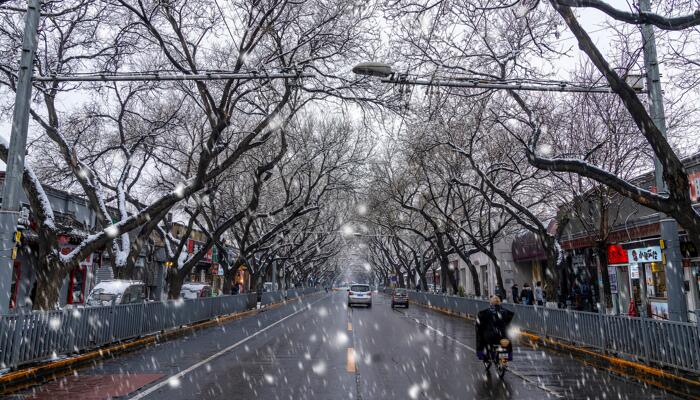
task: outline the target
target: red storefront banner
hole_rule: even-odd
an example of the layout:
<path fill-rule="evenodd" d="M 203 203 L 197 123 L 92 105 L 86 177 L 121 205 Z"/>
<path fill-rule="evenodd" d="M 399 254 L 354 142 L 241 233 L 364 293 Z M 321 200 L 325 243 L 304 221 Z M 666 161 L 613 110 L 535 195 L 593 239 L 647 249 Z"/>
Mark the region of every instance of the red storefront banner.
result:
<path fill-rule="evenodd" d="M 187 245 L 188 253 L 193 254 L 198 252 L 204 245 L 204 243 L 196 241 L 192 239 L 188 239 Z M 212 246 L 203 257 L 201 261 L 205 262 L 210 263 L 212 262 L 213 250 Z"/>
<path fill-rule="evenodd" d="M 623 249 L 621 245 L 617 244 L 612 244 L 608 246 L 607 256 L 608 258 L 608 265 L 617 264 L 626 264 L 629 262 L 627 252 Z"/>
<path fill-rule="evenodd" d="M 694 172 L 689 174 L 690 192 L 690 196 L 692 201 L 698 201 L 700 198 L 700 172 Z"/>

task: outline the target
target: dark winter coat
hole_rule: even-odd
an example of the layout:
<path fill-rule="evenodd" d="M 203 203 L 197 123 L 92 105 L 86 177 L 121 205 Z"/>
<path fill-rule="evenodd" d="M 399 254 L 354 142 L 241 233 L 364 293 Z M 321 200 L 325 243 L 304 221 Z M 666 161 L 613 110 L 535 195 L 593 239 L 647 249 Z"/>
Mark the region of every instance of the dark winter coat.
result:
<path fill-rule="evenodd" d="M 476 348 L 477 352 L 483 352 L 487 344 L 498 344 L 500 340 L 507 337 L 507 329 L 514 316 L 514 313 L 499 306 L 492 306 L 487 309 L 479 311 L 476 322 Z M 512 351 L 512 344 L 507 350 Z"/>
<path fill-rule="evenodd" d="M 532 291 L 528 286 L 521 291 L 521 300 L 523 304 L 532 305 L 534 304 L 534 295 Z"/>
<path fill-rule="evenodd" d="M 499 286 L 498 286 L 495 291 L 495 295 L 499 297 L 501 300 L 502 301 L 506 299 L 506 293 L 504 289 Z"/>

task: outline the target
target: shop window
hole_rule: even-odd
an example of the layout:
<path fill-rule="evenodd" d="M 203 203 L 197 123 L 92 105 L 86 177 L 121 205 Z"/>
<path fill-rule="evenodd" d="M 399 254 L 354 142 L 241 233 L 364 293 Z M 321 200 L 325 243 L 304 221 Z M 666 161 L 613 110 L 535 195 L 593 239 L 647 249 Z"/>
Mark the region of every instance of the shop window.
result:
<path fill-rule="evenodd" d="M 646 265 L 647 285 L 650 290 L 649 297 L 667 297 L 665 269 L 662 263 L 658 262 L 653 262 Z"/>
<path fill-rule="evenodd" d="M 69 288 L 67 296 L 67 304 L 84 304 L 85 300 L 85 294 L 87 282 L 87 272 L 86 267 L 76 267 L 71 271 L 69 284 Z"/>

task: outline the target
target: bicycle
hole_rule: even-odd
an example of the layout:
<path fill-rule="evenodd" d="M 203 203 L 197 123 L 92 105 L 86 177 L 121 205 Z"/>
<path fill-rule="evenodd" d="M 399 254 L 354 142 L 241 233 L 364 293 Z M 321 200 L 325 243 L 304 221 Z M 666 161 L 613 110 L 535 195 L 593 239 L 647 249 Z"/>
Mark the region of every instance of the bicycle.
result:
<path fill-rule="evenodd" d="M 509 359 L 510 356 L 508 350 L 510 343 L 509 339 L 500 339 L 499 345 L 488 344 L 485 349 L 486 355 L 483 361 L 487 372 L 489 372 L 492 364 L 496 366 L 496 372 L 499 378 L 502 379 L 507 371 Z"/>

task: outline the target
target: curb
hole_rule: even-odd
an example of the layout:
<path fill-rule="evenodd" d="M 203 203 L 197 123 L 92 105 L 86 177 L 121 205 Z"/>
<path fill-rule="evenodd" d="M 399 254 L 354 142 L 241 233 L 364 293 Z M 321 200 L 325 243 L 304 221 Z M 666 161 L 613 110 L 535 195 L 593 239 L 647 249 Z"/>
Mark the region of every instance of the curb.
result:
<path fill-rule="evenodd" d="M 555 351 L 569 354 L 575 356 L 577 360 L 594 367 L 606 370 L 613 373 L 636 381 L 645 384 L 656 387 L 675 395 L 688 399 L 700 400 L 700 382 L 656 368 L 632 361 L 599 353 L 589 349 L 578 347 L 574 345 L 521 330 L 520 332 L 521 342 L 535 348 L 539 346 Z M 410 301 L 414 304 L 446 315 L 472 321 L 472 317 L 446 309 Z"/>
<path fill-rule="evenodd" d="M 286 299 L 280 302 L 268 304 L 264 308 L 248 310 L 222 316 L 166 331 L 163 331 L 129 341 L 100 348 L 72 357 L 25 368 L 0 376 L 0 395 L 7 395 L 32 386 L 64 376 L 78 369 L 91 361 L 99 361 L 114 358 L 121 354 L 127 353 L 153 345 L 171 340 L 189 333 L 227 322 L 240 319 L 278 308 L 292 301 L 300 300 L 302 296 Z"/>

